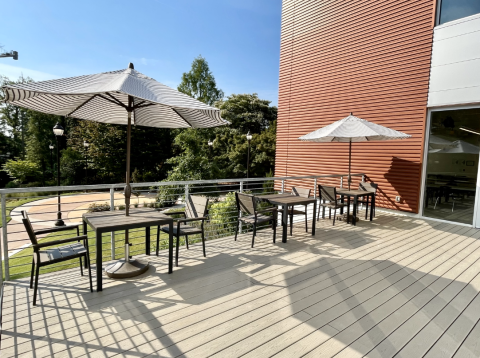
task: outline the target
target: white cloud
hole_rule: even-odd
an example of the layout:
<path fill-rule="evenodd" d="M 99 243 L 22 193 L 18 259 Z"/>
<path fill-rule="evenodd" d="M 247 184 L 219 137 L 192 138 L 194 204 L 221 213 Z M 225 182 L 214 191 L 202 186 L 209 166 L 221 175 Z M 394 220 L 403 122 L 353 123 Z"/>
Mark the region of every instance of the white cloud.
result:
<path fill-rule="evenodd" d="M 22 75 L 26 77 L 30 77 L 36 81 L 41 81 L 59 78 L 59 76 L 44 72 L 30 69 L 16 66 L 8 65 L 0 62 L 0 74 L 7 77 L 12 80 L 16 80 Z"/>

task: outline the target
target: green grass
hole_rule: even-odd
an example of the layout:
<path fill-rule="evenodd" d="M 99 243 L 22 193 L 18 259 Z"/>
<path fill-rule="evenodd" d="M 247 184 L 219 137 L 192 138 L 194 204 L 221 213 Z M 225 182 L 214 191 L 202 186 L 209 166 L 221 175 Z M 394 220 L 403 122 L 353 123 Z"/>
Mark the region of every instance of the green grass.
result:
<path fill-rule="evenodd" d="M 24 205 L 24 204 L 38 200 L 40 200 L 41 199 L 37 197 L 33 197 L 31 198 L 27 198 L 10 200 L 10 199 L 6 201 L 6 210 L 7 224 L 11 219 L 10 214 L 12 210 L 19 206 Z M 0 227 L 4 226 L 3 225 L 2 218 L 0 214 Z"/>

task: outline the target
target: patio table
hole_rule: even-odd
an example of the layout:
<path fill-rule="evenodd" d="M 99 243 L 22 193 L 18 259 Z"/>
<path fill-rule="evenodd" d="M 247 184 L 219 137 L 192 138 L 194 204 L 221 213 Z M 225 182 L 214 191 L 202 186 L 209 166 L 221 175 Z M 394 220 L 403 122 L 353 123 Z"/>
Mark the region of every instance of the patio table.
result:
<path fill-rule="evenodd" d="M 368 204 L 369 198 L 371 198 L 372 208 L 375 204 L 375 193 L 367 191 L 361 190 L 345 190 L 341 189 L 337 190 L 337 194 L 341 195 L 341 201 L 344 202 L 344 197 L 347 196 L 347 203 L 349 208 L 350 201 L 350 197 L 354 199 L 353 204 L 353 215 L 352 224 L 356 226 L 356 219 L 358 200 L 359 197 L 367 197 L 367 211 L 368 209 Z M 373 219 L 373 211 L 374 210 L 370 209 L 370 221 L 374 220 Z M 340 212 L 343 214 L 343 207 Z M 349 219 L 347 216 L 347 223 Z"/>
<path fill-rule="evenodd" d="M 282 233 L 282 242 L 287 243 L 288 209 L 289 206 L 302 205 L 314 204 L 313 212 L 312 229 L 312 235 L 315 235 L 315 221 L 317 205 L 317 202 L 315 198 L 308 198 L 297 196 L 290 194 L 269 194 L 265 195 L 255 195 L 259 200 L 263 200 L 268 202 L 273 205 L 281 206 L 283 211 L 282 220 L 282 224 L 283 228 Z"/>
<path fill-rule="evenodd" d="M 101 212 L 87 213 L 82 215 L 83 223 L 83 234 L 87 235 L 87 224 L 95 231 L 96 243 L 96 268 L 97 292 L 102 290 L 102 280 L 103 276 L 102 263 L 102 234 L 106 232 L 110 232 L 140 228 L 145 227 L 145 233 L 146 237 L 145 246 L 145 254 L 150 256 L 150 226 L 156 227 L 168 224 L 169 228 L 168 267 L 168 274 L 172 273 L 173 265 L 173 219 L 165 214 L 152 210 L 135 210 L 130 212 L 130 216 L 125 216 L 124 212 L 107 211 Z"/>

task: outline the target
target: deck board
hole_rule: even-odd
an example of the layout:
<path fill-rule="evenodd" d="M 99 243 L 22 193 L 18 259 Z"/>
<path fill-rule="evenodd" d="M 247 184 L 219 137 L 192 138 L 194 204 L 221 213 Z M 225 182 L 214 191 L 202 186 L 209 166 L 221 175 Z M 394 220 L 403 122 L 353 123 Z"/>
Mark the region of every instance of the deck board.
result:
<path fill-rule="evenodd" d="M 271 231 L 260 232 L 254 249 L 250 248 L 250 234 L 240 235 L 237 243 L 230 237 L 207 242 L 207 258 L 203 258 L 200 245 L 191 245 L 190 250 L 181 247 L 179 265 L 172 275 L 167 275 L 166 252 L 148 258 L 153 267 L 141 278 L 124 280 L 104 279 L 104 292 L 89 293 L 88 279 L 74 269 L 40 276 L 38 307 L 30 306 L 32 293 L 26 279 L 9 282 L 5 285 L 1 348 L 2 357 L 121 357 L 159 356 L 164 357 L 263 357 L 275 355 L 281 357 L 309 356 L 314 357 L 384 357 L 393 356 L 470 357 L 478 356 L 480 305 L 480 231 L 468 227 L 378 212 L 373 222 L 361 220 L 356 227 L 338 221 L 334 228 L 330 220 L 319 220 L 315 237 L 303 231 L 303 225 L 297 225 L 287 244 L 271 242 Z"/>

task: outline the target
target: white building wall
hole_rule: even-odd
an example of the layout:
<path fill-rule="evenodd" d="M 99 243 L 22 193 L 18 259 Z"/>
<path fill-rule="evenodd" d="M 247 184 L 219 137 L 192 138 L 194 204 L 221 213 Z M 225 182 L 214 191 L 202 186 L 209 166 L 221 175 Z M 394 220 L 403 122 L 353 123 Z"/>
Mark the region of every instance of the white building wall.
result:
<path fill-rule="evenodd" d="M 428 107 L 448 106 L 464 104 L 480 103 L 480 14 L 476 14 L 465 18 L 443 24 L 434 28 L 434 33 L 428 102 Z"/>

